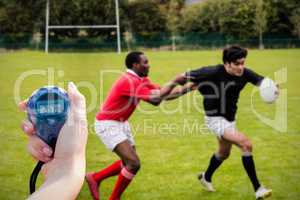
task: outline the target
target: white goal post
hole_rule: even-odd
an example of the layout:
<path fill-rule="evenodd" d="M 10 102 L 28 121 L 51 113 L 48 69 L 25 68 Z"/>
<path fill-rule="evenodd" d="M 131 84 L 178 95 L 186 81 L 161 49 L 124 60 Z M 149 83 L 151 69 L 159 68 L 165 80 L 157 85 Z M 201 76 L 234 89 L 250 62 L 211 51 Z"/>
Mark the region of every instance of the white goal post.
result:
<path fill-rule="evenodd" d="M 45 53 L 48 53 L 49 47 L 49 30 L 52 29 L 89 29 L 87 28 L 96 29 L 107 29 L 111 28 L 116 29 L 117 33 L 117 51 L 120 55 L 121 51 L 121 42 L 120 33 L 119 14 L 119 4 L 118 0 L 115 0 L 115 10 L 116 20 L 116 24 L 112 25 L 49 25 L 49 12 L 50 14 L 49 7 L 49 1 L 51 0 L 47 0 L 46 5 L 46 18 L 45 37 Z"/>

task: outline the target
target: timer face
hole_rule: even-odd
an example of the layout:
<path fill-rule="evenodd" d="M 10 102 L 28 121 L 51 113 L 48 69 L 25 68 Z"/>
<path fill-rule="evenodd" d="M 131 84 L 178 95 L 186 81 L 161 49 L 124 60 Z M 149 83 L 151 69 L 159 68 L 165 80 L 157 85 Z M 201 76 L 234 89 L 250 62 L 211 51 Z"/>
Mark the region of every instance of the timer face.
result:
<path fill-rule="evenodd" d="M 68 111 L 70 103 L 69 104 L 69 99 L 67 94 L 64 90 L 57 87 L 51 86 L 46 86 L 37 90 L 33 93 L 28 101 L 27 110 L 28 119 L 34 124 L 36 130 L 37 136 L 43 140 L 46 143 L 53 148 L 55 148 L 56 141 L 60 131 L 67 119 Z"/>
<path fill-rule="evenodd" d="M 60 114 L 64 112 L 65 110 L 65 105 L 63 100 L 49 100 L 47 101 L 38 101 L 37 104 L 37 113 L 41 115 L 51 115 Z"/>

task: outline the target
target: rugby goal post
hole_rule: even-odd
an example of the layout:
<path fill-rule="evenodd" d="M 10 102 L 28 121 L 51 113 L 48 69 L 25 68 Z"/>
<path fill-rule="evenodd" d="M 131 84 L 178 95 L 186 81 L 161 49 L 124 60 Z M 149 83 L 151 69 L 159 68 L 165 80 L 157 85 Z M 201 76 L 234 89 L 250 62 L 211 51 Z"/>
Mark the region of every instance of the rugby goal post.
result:
<path fill-rule="evenodd" d="M 120 55 L 121 51 L 121 42 L 120 33 L 119 14 L 119 4 L 118 0 L 115 0 L 115 10 L 116 20 L 116 24 L 110 25 L 50 25 L 49 22 L 50 13 L 49 6 L 50 0 L 47 0 L 46 5 L 46 18 L 45 37 L 45 53 L 48 53 L 49 51 L 49 30 L 52 29 L 83 29 L 81 28 L 88 29 L 88 28 L 95 29 L 116 29 L 117 33 L 117 51 Z"/>

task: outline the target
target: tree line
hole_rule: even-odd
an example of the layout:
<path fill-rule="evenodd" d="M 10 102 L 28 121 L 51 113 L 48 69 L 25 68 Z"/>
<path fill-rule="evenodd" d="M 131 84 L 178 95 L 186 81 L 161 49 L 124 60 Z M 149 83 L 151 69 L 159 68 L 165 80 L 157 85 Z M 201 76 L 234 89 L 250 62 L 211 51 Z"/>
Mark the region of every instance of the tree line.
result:
<path fill-rule="evenodd" d="M 264 36 L 277 37 L 291 37 L 300 39 L 300 0 L 205 0 L 198 4 L 186 5 L 184 0 L 119 0 L 120 22 L 122 37 L 125 39 L 128 35 L 145 38 L 152 38 L 162 33 L 174 37 L 191 33 L 196 34 L 205 34 L 216 35 L 221 37 L 242 39 L 257 38 L 262 42 Z M 80 25 L 103 24 L 115 24 L 115 7 L 114 0 L 50 0 L 50 25 Z M 12 37 L 21 37 L 38 33 L 44 35 L 45 25 L 45 16 L 46 0 L 0 0 L 0 35 L 8 35 Z M 94 29 L 86 29 L 82 35 L 82 30 L 72 29 L 65 29 L 61 30 L 51 30 L 51 36 L 59 38 L 88 37 L 101 37 L 108 40 L 115 36 L 113 30 L 105 29 L 100 30 Z"/>

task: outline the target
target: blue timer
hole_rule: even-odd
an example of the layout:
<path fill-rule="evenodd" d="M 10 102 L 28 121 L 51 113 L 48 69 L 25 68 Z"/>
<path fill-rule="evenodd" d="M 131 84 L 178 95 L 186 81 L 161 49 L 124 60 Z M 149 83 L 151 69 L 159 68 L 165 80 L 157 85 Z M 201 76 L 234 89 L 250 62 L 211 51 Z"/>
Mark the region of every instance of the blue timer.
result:
<path fill-rule="evenodd" d="M 50 146 L 53 148 L 55 148 L 56 141 L 59 133 L 67 118 L 69 106 L 69 99 L 66 91 L 58 87 L 52 86 L 46 86 L 39 89 L 32 94 L 27 103 L 28 118 L 33 124 L 36 130 L 38 137 L 39 137 Z"/>

